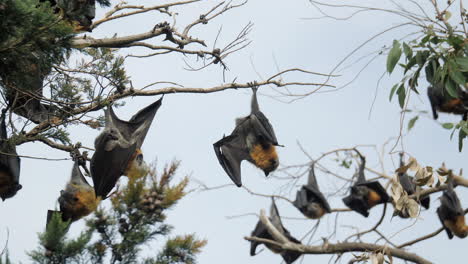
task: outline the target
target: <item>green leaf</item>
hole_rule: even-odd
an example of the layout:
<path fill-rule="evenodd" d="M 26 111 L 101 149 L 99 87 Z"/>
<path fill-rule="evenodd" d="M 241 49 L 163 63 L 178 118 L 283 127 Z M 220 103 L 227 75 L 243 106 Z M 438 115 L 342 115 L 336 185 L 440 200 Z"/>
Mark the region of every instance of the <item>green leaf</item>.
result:
<path fill-rule="evenodd" d="M 421 39 L 420 44 L 422 45 L 429 41 L 431 37 L 431 35 L 429 34 L 427 35 L 423 38 Z"/>
<path fill-rule="evenodd" d="M 462 128 L 461 130 L 460 128 L 459 133 L 459 143 L 458 141 L 459 152 L 461 152 L 463 147 L 463 141 L 466 137 L 467 135 Z"/>
<path fill-rule="evenodd" d="M 466 82 L 465 78 L 461 72 L 459 71 L 450 71 L 449 74 L 450 78 L 458 84 L 464 86 Z"/>
<path fill-rule="evenodd" d="M 467 72 L 468 70 L 468 57 L 457 57 L 456 59 L 455 57 L 455 62 L 457 63 L 460 68 L 461 71 Z"/>
<path fill-rule="evenodd" d="M 399 102 L 400 107 L 403 109 L 404 107 L 405 100 L 406 96 L 406 92 L 403 84 L 401 84 L 398 89 L 397 91 Z"/>
<path fill-rule="evenodd" d="M 390 51 L 387 58 L 387 71 L 391 74 L 394 69 L 401 56 L 402 52 L 400 45 L 400 43 L 396 40 L 394 40 L 392 49 Z"/>
<path fill-rule="evenodd" d="M 403 50 L 408 60 L 412 57 L 413 53 L 413 52 L 410 46 L 403 42 Z"/>
<path fill-rule="evenodd" d="M 409 119 L 408 126 L 408 131 L 410 131 L 414 126 L 419 117 L 420 116 L 417 116 L 413 117 L 410 121 Z"/>
<path fill-rule="evenodd" d="M 451 129 L 455 126 L 454 125 L 453 123 L 443 123 L 442 126 L 443 128 L 447 129 Z"/>
<path fill-rule="evenodd" d="M 389 98 L 390 103 L 395 92 L 398 87 L 398 84 L 395 84 L 391 89 L 389 97 Z"/>
<path fill-rule="evenodd" d="M 430 83 L 432 83 L 434 79 L 434 74 L 436 70 L 436 63 L 434 59 L 433 59 L 426 65 L 425 70 L 426 76 L 426 80 Z"/>
<path fill-rule="evenodd" d="M 455 83 L 449 78 L 447 78 L 445 82 L 445 89 L 452 98 L 458 98 L 457 88 Z"/>

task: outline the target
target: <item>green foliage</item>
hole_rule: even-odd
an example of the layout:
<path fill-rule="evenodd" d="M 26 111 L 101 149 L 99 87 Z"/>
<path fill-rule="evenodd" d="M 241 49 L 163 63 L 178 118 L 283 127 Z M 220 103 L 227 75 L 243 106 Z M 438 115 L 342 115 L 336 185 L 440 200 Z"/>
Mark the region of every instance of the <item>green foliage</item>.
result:
<path fill-rule="evenodd" d="M 402 53 L 400 43 L 396 40 L 394 40 L 392 49 L 390 51 L 387 58 L 387 71 L 391 74 L 400 58 Z"/>
<path fill-rule="evenodd" d="M 54 213 L 47 225 L 46 232 L 39 234 L 39 239 L 40 243 L 44 248 L 45 250 L 40 249 L 30 252 L 29 255 L 35 263 L 80 263 L 85 246 L 91 239 L 92 233 L 85 231 L 80 234 L 76 239 L 67 239 L 66 236 L 70 226 L 70 222 L 63 222 L 60 213 Z"/>
<path fill-rule="evenodd" d="M 417 116 L 413 117 L 413 118 L 409 120 L 408 125 L 408 131 L 410 131 L 414 126 L 419 117 L 420 116 Z"/>
<path fill-rule="evenodd" d="M 394 94 L 397 93 L 399 105 L 403 109 L 408 98 L 407 93 L 411 91 L 418 93 L 418 89 L 421 76 L 425 76 L 425 78 L 430 85 L 434 87 L 441 87 L 443 96 L 447 98 L 461 98 L 462 94 L 467 89 L 468 75 L 468 43 L 462 31 L 454 31 L 445 19 L 444 24 L 448 29 L 447 31 L 435 30 L 433 25 L 426 27 L 423 35 L 415 39 L 405 42 L 400 42 L 395 39 L 387 57 L 386 71 L 391 74 L 398 63 L 403 69 L 403 76 L 400 82 L 391 87 L 389 98 L 390 102 Z M 463 144 L 461 141 L 466 137 L 465 132 L 460 132 L 459 141 L 460 151 Z M 417 119 L 416 116 L 408 122 L 408 129 L 412 128 Z M 445 125 L 444 128 L 451 129 L 455 127 L 456 131 L 463 126 L 451 126 Z M 450 16 L 448 10 L 444 16 Z"/>
<path fill-rule="evenodd" d="M 0 55 L 0 76 L 4 79 L 8 79 L 19 80 L 27 69 L 24 69 L 25 65 L 31 64 L 32 61 L 37 62 L 37 67 L 44 69 L 48 69 L 53 64 L 59 63 L 66 57 L 68 48 L 68 38 L 73 36 L 73 32 L 72 27 L 53 14 L 49 4 L 44 3 L 40 5 L 38 0 L 0 0 L 0 17 L 3 17 L 0 21 Z"/>
<path fill-rule="evenodd" d="M 185 236 L 178 236 L 172 239 L 169 239 L 166 243 L 163 250 L 159 253 L 156 259 L 149 258 L 144 261 L 144 264 L 162 264 L 181 263 L 185 263 L 190 264 L 195 263 L 195 255 L 200 252 L 201 248 L 207 244 L 206 240 L 197 240 L 194 235 L 187 235 Z"/>
<path fill-rule="evenodd" d="M 157 176 L 155 168 L 130 177 L 127 184 L 121 187 L 110 197 L 110 209 L 100 208 L 86 222 L 86 228 L 77 239 L 71 240 L 65 239 L 69 224 L 62 222 L 58 213 L 50 222 L 45 233 L 39 235 L 43 247 L 30 253 L 31 258 L 37 263 L 100 263 L 110 258 L 110 263 L 195 263 L 195 256 L 206 243 L 206 241 L 195 239 L 194 235 L 180 236 L 168 240 L 161 252 L 154 257 L 143 260 L 138 257 L 142 246 L 160 236 L 165 236 L 170 233 L 171 227 L 165 223 L 165 210 L 172 208 L 185 194 L 185 189 L 188 182 L 187 178 L 172 186 L 171 182 L 176 173 L 179 163 L 174 162 L 168 166 Z"/>

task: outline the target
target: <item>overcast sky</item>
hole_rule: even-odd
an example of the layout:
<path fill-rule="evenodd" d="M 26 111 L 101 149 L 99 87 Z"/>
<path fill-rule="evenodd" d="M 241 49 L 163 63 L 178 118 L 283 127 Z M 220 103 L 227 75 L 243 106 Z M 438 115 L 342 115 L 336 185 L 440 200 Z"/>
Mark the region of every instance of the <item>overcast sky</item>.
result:
<path fill-rule="evenodd" d="M 255 25 L 249 36 L 253 43 L 245 49 L 233 54 L 226 60 L 229 70 L 225 74 L 226 81 L 244 82 L 264 79 L 282 69 L 297 67 L 313 71 L 326 73 L 352 51 L 373 35 L 402 22 L 401 18 L 384 13 L 369 12 L 361 13 L 346 21 L 328 19 L 312 20 L 303 19 L 321 15 L 305 0 L 286 1 L 272 0 L 268 1 L 250 0 L 245 6 L 231 11 L 206 25 L 194 29 L 192 35 L 206 40 L 208 47 L 212 47 L 218 28 L 223 27 L 217 44 L 221 47 L 232 40 L 249 21 Z M 259 99 L 260 107 L 274 127 L 279 143 L 286 146 L 279 149 L 281 166 L 306 162 L 307 158 L 298 147 L 297 141 L 315 158 L 330 150 L 364 144 L 382 146 L 388 139 L 398 136 L 400 127 L 400 109 L 396 101 L 389 103 L 388 96 L 391 86 L 399 80 L 398 76 L 384 77 L 377 89 L 377 83 L 385 68 L 385 55 L 374 61 L 354 82 L 342 89 L 328 93 L 316 93 L 304 99 L 288 104 L 266 95 L 278 96 L 270 87 L 261 87 Z M 178 177 L 188 175 L 210 186 L 232 183 L 216 159 L 212 144 L 233 130 L 235 118 L 247 115 L 250 110 L 251 90 L 230 90 L 213 94 L 172 94 L 166 96 L 144 143 L 143 150 L 147 162 L 157 160 L 160 167 L 174 159 L 183 161 Z M 196 233 L 198 237 L 207 239 L 208 243 L 199 257 L 199 263 L 281 263 L 282 259 L 266 250 L 254 257 L 249 256 L 249 243 L 242 238 L 251 233 L 258 219 L 252 215 L 227 220 L 227 216 L 255 213 L 270 206 L 270 199 L 250 195 L 244 189 L 229 187 L 213 191 L 191 193 L 169 213 L 168 222 L 175 227 L 173 234 Z M 56 199 L 69 178 L 72 161 L 44 161 L 23 158 L 21 172 L 22 189 L 14 198 L 0 204 L 0 247 L 5 241 L 8 229 L 9 233 L 8 248 L 14 261 L 31 262 L 25 252 L 37 248 L 37 233 L 44 231 L 47 211 L 57 206 Z M 196 58 L 174 54 L 146 59 L 127 59 L 127 69 L 134 86 L 138 88 L 155 81 L 173 81 L 188 87 L 209 87 L 223 83 L 223 70 L 216 65 L 199 72 L 186 72 L 184 61 L 196 63 Z M 406 135 L 406 120 L 403 140 L 405 151 L 416 157 L 421 164 L 439 166 L 444 160 L 449 168 L 468 170 L 465 153 L 458 153 L 456 140 L 449 141 L 450 131 L 445 130 L 428 116 L 420 118 L 413 130 Z M 423 211 L 417 221 L 386 217 L 381 230 L 397 243 L 407 241 L 438 229 L 440 224 L 435 211 L 439 203 L 435 194 L 429 211 Z M 467 241 L 456 238 L 449 240 L 444 232 L 437 237 L 408 248 L 413 252 L 418 253 L 435 263 L 449 263 L 462 258 L 461 250 L 466 250 Z M 338 73 L 342 75 L 330 82 L 339 87 L 350 81 L 367 61 L 363 60 L 356 64 L 351 63 L 364 55 L 377 51 L 394 40 L 414 31 L 414 28 L 401 28 L 371 42 L 343 64 L 352 66 Z M 155 12 L 97 28 L 92 36 L 124 35 L 145 32 L 158 23 L 169 19 Z M 242 168 L 243 184 L 258 193 L 285 195 L 294 200 L 295 190 L 282 188 L 286 182 L 264 177 L 263 172 L 244 162 Z M 343 213 L 338 219 L 338 232 L 332 243 L 353 232 L 345 225 L 353 225 L 365 230 L 377 222 L 383 208 L 378 205 L 367 219 L 354 213 Z M 209 9 L 216 1 L 177 8 L 179 28 Z M 67 158 L 68 154 L 53 150 L 40 143 L 19 146 L 18 153 L 25 155 Z M 115 111 L 124 119 L 158 98 L 134 98 L 126 100 L 127 105 Z M 316 220 L 283 220 L 284 224 L 296 238 L 301 238 L 315 224 Z M 91 146 L 99 131 L 86 128 L 73 128 L 72 140 Z M 317 233 L 311 242 L 319 246 L 322 237 L 333 231 L 335 214 L 324 216 Z M 317 173 L 319 184 L 326 195 L 330 195 L 341 182 L 329 175 Z M 430 111 L 423 86 L 421 96 L 413 94 L 410 108 Z M 277 201 L 282 216 L 302 217 L 298 210 L 283 201 Z M 322 78 L 301 74 L 291 74 L 283 78 L 290 81 L 319 82 Z M 374 148 L 360 148 L 368 159 L 368 166 L 379 169 Z M 331 257 L 309 255 L 304 258 L 309 262 L 323 263 Z M 344 208 L 340 196 L 330 199 L 331 208 Z M 144 249 L 144 255 L 153 255 L 159 248 L 160 242 Z M 330 9 L 333 14 L 342 17 L 348 16 L 351 12 L 345 9 Z M 82 229 L 84 220 L 73 224 L 70 234 L 76 234 Z M 391 175 L 396 166 L 387 158 L 385 172 Z M 467 190 L 458 190 L 463 205 L 468 205 Z M 335 168 L 337 172 L 349 178 L 355 171 Z M 458 119 L 442 113 L 439 118 L 444 122 Z M 365 5 L 376 5 L 376 1 L 353 1 Z M 431 13 L 429 2 L 420 0 L 421 4 Z M 142 52 L 145 50 L 132 50 L 121 54 Z M 375 96 L 375 101 L 371 116 L 368 115 Z M 393 6 L 388 2 L 378 2 L 383 6 Z M 392 207 L 388 207 L 387 217 L 391 215 Z M 371 236 L 365 241 L 374 242 L 375 238 Z M 194 180 L 191 188 L 198 187 Z M 106 11 L 100 10 L 97 17 Z M 306 183 L 305 177 L 299 184 Z"/>

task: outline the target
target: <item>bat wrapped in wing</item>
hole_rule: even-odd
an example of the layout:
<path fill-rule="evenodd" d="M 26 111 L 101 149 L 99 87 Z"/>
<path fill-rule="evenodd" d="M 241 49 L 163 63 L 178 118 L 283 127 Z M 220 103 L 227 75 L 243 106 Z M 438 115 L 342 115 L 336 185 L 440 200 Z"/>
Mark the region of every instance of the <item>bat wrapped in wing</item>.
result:
<path fill-rule="evenodd" d="M 454 189 L 453 182 L 453 178 L 449 174 L 448 184 L 447 188 L 440 199 L 441 205 L 437 209 L 437 213 L 440 220 L 449 238 L 452 239 L 454 235 L 460 238 L 464 238 L 468 236 L 468 227 L 465 221 L 464 211 L 461 205 L 461 203 Z"/>
<path fill-rule="evenodd" d="M 310 168 L 307 185 L 303 185 L 296 195 L 296 199 L 292 204 L 307 217 L 313 219 L 317 219 L 321 218 L 324 214 L 332 212 L 328 202 L 320 190 L 317 181 L 315 173 L 315 162 L 313 162 Z"/>
<path fill-rule="evenodd" d="M 118 118 L 110 106 L 106 112 L 106 124 L 104 130 L 95 140 L 95 152 L 91 161 L 91 174 L 93 179 L 94 187 L 97 196 L 106 199 L 108 194 L 115 186 L 120 176 L 125 175 L 129 177 L 141 174 L 140 171 L 145 169 L 141 147 L 154 118 L 154 117 L 162 102 L 162 97 L 160 99 L 136 113 L 129 121 L 125 121 Z"/>
<path fill-rule="evenodd" d="M 3 109 L 0 122 L 0 197 L 3 201 L 14 196 L 23 186 L 19 183 L 20 173 L 20 159 L 17 154 L 16 147 L 13 143 L 8 140 L 5 120 L 6 118 L 6 110 Z"/>
<path fill-rule="evenodd" d="M 381 184 L 377 181 L 366 181 L 364 173 L 365 165 L 366 161 L 364 156 L 357 152 L 359 154 L 361 161 L 358 172 L 357 179 L 356 183 L 350 188 L 350 194 L 342 199 L 346 206 L 355 211 L 366 217 L 370 216 L 369 215 L 369 210 L 373 207 L 379 204 L 389 202 L 390 198 Z"/>
<path fill-rule="evenodd" d="M 283 226 L 277 207 L 273 198 L 272 203 L 270 210 L 270 215 L 269 219 L 273 226 L 290 241 L 301 245 L 301 242 L 292 236 L 288 230 Z M 301 256 L 301 253 L 294 251 L 288 250 L 284 250 L 277 246 L 265 243 L 265 246 L 273 252 L 281 255 L 284 260 L 287 264 L 291 264 Z M 259 220 L 255 227 L 254 231 L 251 234 L 252 237 L 264 238 L 265 239 L 274 240 L 273 236 L 269 232 L 266 226 Z M 255 241 L 251 241 L 250 253 L 251 257 L 256 255 L 256 248 L 263 243 Z"/>

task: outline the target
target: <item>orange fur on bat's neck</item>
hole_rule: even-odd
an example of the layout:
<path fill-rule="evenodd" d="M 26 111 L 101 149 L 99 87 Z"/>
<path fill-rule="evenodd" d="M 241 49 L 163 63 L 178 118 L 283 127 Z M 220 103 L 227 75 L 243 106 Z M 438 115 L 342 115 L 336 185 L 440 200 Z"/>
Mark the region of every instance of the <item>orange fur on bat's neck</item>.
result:
<path fill-rule="evenodd" d="M 324 208 L 320 205 L 319 204 L 318 208 L 315 208 L 314 210 L 316 213 L 312 216 L 307 216 L 308 218 L 313 219 L 318 219 L 322 217 L 326 212 Z"/>
<path fill-rule="evenodd" d="M 87 190 L 80 191 L 76 193 L 75 197 L 77 200 L 72 208 L 67 208 L 68 211 L 69 209 L 69 213 L 72 217 L 72 221 L 78 220 L 79 219 L 90 214 L 91 212 L 95 211 L 97 207 L 101 200 L 101 197 L 96 197 L 95 193 L 93 189 L 85 189 Z M 79 187 L 75 185 L 76 189 L 77 188 Z"/>
<path fill-rule="evenodd" d="M 455 112 L 455 113 L 460 111 L 460 110 L 456 108 L 462 107 L 463 103 L 463 101 L 462 100 L 458 98 L 455 98 L 450 100 L 445 103 L 440 107 L 440 111 L 445 112 L 450 112 L 448 113 Z"/>
<path fill-rule="evenodd" d="M 4 171 L 1 171 L 0 174 L 0 194 L 6 193 L 9 189 L 13 183 L 12 178 L 9 174 Z"/>
<path fill-rule="evenodd" d="M 142 153 L 141 149 L 137 149 L 133 154 L 131 157 L 130 161 L 128 163 L 126 168 L 123 174 L 130 178 L 136 174 L 138 174 L 136 170 L 138 170 L 135 165 L 135 160 L 138 155 L 142 154 Z"/>
<path fill-rule="evenodd" d="M 371 189 L 369 189 L 368 198 L 367 196 L 369 206 L 372 207 L 378 204 L 381 200 L 381 196 L 375 191 Z"/>
<path fill-rule="evenodd" d="M 444 222 L 445 226 L 449 228 L 457 237 L 463 238 L 467 236 L 468 234 L 468 227 L 466 224 L 464 215 L 460 215 L 455 218 L 455 220 L 445 220 Z"/>
<path fill-rule="evenodd" d="M 268 144 L 267 147 L 262 146 L 262 144 L 255 144 L 250 152 L 250 155 L 253 160 L 255 165 L 260 168 L 263 169 L 267 169 L 271 167 L 272 165 L 271 160 L 273 160 L 277 161 L 278 157 L 275 146 L 271 145 L 273 144 Z"/>

